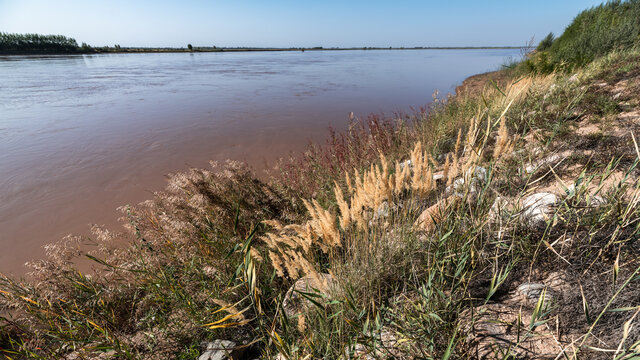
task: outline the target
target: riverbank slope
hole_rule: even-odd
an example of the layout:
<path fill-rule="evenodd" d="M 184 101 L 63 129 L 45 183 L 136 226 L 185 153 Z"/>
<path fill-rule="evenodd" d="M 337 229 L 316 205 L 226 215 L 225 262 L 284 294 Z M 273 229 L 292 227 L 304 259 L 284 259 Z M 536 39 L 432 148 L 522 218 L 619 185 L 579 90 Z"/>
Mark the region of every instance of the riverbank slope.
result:
<path fill-rule="evenodd" d="M 3 349 L 42 356 L 155 358 L 200 355 L 200 341 L 231 340 L 248 354 L 336 357 L 340 354 L 411 357 L 439 354 L 473 356 L 492 353 L 539 354 L 578 353 L 594 358 L 603 354 L 597 348 L 633 353 L 637 331 L 624 325 L 634 319 L 638 291 L 636 245 L 639 186 L 635 138 L 640 122 L 638 90 L 640 86 L 639 52 L 629 51 L 612 54 L 574 73 L 512 78 L 507 87 L 485 86 L 482 93 L 467 93 L 434 103 L 429 113 L 419 112 L 405 119 L 355 121 L 349 132 L 333 136 L 327 146 L 314 146 L 299 158 L 281 162 L 270 183 L 259 181 L 242 164 L 230 163 L 218 168 L 173 175 L 166 190 L 147 203 L 121 209 L 132 233 L 120 234 L 95 228 L 95 239 L 103 249 L 93 254 L 81 254 L 74 245 L 75 238 L 49 248 L 51 259 L 36 263 L 29 282 L 2 278 L 2 302 L 11 315 L 4 323 Z M 97 273 L 88 276 L 77 271 L 70 259 L 86 255 L 96 263 Z M 124 236 L 132 245 L 123 249 L 108 245 Z M 299 292 L 286 291 L 295 283 Z"/>

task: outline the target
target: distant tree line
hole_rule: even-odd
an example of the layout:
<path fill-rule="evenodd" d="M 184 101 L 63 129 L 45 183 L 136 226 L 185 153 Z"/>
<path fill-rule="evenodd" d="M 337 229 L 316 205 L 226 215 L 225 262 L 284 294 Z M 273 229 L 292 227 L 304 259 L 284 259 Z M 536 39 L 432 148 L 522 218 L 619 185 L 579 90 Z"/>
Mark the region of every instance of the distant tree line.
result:
<path fill-rule="evenodd" d="M 60 35 L 21 34 L 6 33 L 0 32 L 0 53 L 71 53 L 78 52 L 80 49 L 75 39 Z"/>

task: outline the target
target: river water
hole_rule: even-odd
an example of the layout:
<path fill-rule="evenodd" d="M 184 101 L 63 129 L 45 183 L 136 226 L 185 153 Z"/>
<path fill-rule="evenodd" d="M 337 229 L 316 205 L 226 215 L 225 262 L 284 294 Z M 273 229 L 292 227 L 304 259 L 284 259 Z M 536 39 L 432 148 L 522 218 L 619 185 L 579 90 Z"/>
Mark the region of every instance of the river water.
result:
<path fill-rule="evenodd" d="M 88 235 L 90 223 L 103 224 L 117 229 L 118 206 L 140 202 L 151 197 L 152 192 L 164 188 L 165 174 L 186 169 L 191 166 L 207 167 L 209 160 L 233 159 L 245 161 L 257 168 L 263 168 L 276 158 L 301 149 L 310 141 L 323 141 L 330 125 L 339 129 L 346 126 L 349 112 L 364 116 L 370 113 L 405 111 L 427 104 L 434 90 L 453 92 L 456 85 L 470 75 L 496 69 L 509 57 L 518 57 L 519 49 L 507 50 L 410 50 L 130 54 L 34 57 L 12 56 L 0 57 L 0 272 L 20 274 L 25 271 L 24 262 L 43 257 L 43 245 L 60 239 L 68 233 Z"/>

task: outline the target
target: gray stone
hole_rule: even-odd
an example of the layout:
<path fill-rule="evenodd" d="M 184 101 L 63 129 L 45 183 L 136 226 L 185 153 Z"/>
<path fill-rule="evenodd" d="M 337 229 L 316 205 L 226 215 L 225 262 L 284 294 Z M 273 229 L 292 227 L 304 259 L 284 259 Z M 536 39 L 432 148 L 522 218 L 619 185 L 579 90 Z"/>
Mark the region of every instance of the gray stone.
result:
<path fill-rule="evenodd" d="M 296 281 L 287 292 L 283 301 L 283 308 L 287 316 L 292 317 L 302 312 L 307 311 L 310 305 L 313 305 L 300 293 L 309 293 L 318 294 L 330 300 L 332 292 L 336 290 L 337 285 L 333 277 L 330 274 L 320 273 L 315 275 L 308 275 L 301 278 Z M 321 303 L 325 300 L 321 298 L 315 298 L 314 300 Z"/>
<path fill-rule="evenodd" d="M 522 210 L 521 219 L 527 222 L 531 225 L 536 225 L 544 223 L 548 220 L 553 212 L 553 206 L 557 203 L 558 199 L 555 194 L 542 192 L 544 193 L 539 193 L 533 194 L 524 199 L 522 203 Z"/>
<path fill-rule="evenodd" d="M 452 155 L 452 153 L 450 151 L 449 153 L 443 154 L 438 155 L 437 160 L 438 162 L 443 163 L 446 161 L 447 157 L 453 156 Z"/>
<path fill-rule="evenodd" d="M 594 196 L 590 196 L 589 201 L 589 205 L 592 206 L 597 207 L 606 204 L 606 199 L 603 198 L 603 197 L 596 195 Z"/>
<path fill-rule="evenodd" d="M 478 181 L 482 183 L 485 183 L 487 179 L 487 171 L 484 167 L 478 166 L 476 166 L 473 172 L 472 179 Z M 471 175 L 471 170 L 470 168 L 467 172 L 468 176 Z"/>
<path fill-rule="evenodd" d="M 604 205 L 607 201 L 602 197 L 598 195 L 588 195 L 587 193 L 589 200 L 588 206 L 597 207 Z M 576 195 L 576 184 L 574 183 L 567 187 L 565 191 L 567 196 L 572 196 Z"/>
<path fill-rule="evenodd" d="M 544 308 L 548 308 L 553 301 L 553 291 L 548 287 L 544 284 L 538 283 L 524 283 L 518 286 L 517 290 L 525 299 L 529 304 L 537 304 L 544 291 Z"/>
<path fill-rule="evenodd" d="M 461 196 L 463 191 L 464 191 L 464 186 L 465 182 L 464 178 L 456 178 L 458 179 L 454 180 L 452 184 L 448 186 L 445 190 L 445 194 L 448 195 L 452 195 L 457 194 L 455 195 Z"/>
<path fill-rule="evenodd" d="M 509 201 L 501 196 L 497 196 L 494 201 L 489 211 L 488 217 L 490 221 L 494 222 L 500 220 L 511 207 Z"/>
<path fill-rule="evenodd" d="M 404 169 L 407 166 L 409 166 L 410 169 L 413 168 L 413 165 L 411 160 L 410 159 L 405 161 L 401 163 L 400 164 L 400 169 Z"/>
<path fill-rule="evenodd" d="M 457 178 L 452 185 L 448 186 L 445 190 L 445 195 L 450 195 L 463 196 L 466 190 L 465 183 L 467 178 L 469 182 L 469 193 L 473 198 L 481 188 L 486 182 L 487 178 L 487 171 L 484 167 L 477 166 L 473 169 L 468 169 L 464 177 Z"/>
<path fill-rule="evenodd" d="M 405 359 L 414 358 L 409 355 L 413 343 L 410 341 L 401 341 L 396 334 L 384 327 L 378 332 L 372 332 L 369 334 L 371 342 L 368 346 L 360 343 L 355 344 L 351 349 L 345 349 L 345 358 L 348 359 L 371 360 L 376 359 Z"/>
<path fill-rule="evenodd" d="M 576 194 L 576 183 L 569 185 L 565 190 L 566 195 L 568 196 L 572 196 Z"/>
<path fill-rule="evenodd" d="M 197 360 L 223 360 L 232 359 L 230 360 L 239 359 L 241 356 L 243 351 L 240 349 L 235 349 L 236 343 L 226 340 L 215 340 L 215 341 L 206 343 L 206 350 Z"/>
<path fill-rule="evenodd" d="M 539 283 L 523 283 L 513 292 L 501 298 L 499 302 L 491 302 L 462 311 L 459 317 L 460 324 L 466 335 L 467 342 L 472 353 L 472 358 L 485 359 L 502 359 L 506 358 L 529 359 L 560 359 L 564 353 L 567 358 L 572 358 L 572 347 L 571 339 L 558 337 L 556 331 L 542 323 L 537 326 L 529 327 L 532 320 L 550 320 L 549 314 L 545 314 L 559 298 L 561 294 L 570 291 L 569 281 L 565 273 L 554 272 L 549 274 Z M 534 313 L 535 306 L 544 292 L 543 313 Z M 505 356 L 509 353 L 511 357 Z"/>
<path fill-rule="evenodd" d="M 552 84 L 548 89 L 544 96 L 545 101 L 549 96 L 551 96 L 553 94 L 556 89 L 556 84 Z"/>
<path fill-rule="evenodd" d="M 531 174 L 537 171 L 541 168 L 549 166 L 557 162 L 562 159 L 562 154 L 556 153 L 542 159 L 529 164 L 524 167 L 525 174 Z"/>
<path fill-rule="evenodd" d="M 375 360 L 376 358 L 375 354 L 372 354 L 370 350 L 363 344 L 358 343 L 353 346 L 351 350 L 347 348 L 345 350 L 345 359 L 364 360 Z"/>
<path fill-rule="evenodd" d="M 390 207 L 387 201 L 384 201 L 378 208 L 374 214 L 373 219 L 374 221 L 382 218 L 386 218 L 389 216 L 390 208 Z"/>

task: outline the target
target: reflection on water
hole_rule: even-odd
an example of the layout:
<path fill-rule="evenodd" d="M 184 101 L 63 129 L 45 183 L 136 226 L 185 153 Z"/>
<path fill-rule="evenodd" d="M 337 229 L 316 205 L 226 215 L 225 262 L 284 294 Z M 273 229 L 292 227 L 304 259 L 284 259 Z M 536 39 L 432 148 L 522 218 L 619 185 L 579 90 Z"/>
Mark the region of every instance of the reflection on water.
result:
<path fill-rule="evenodd" d="M 310 140 L 323 140 L 329 125 L 342 129 L 350 111 L 363 115 L 373 112 L 405 111 L 426 104 L 436 88 L 446 93 L 470 74 L 496 69 L 507 57 L 517 55 L 519 50 L 408 50 L 404 51 L 344 51 L 300 52 L 123 54 L 70 56 L 0 57 L 0 247 L 0 272 L 21 272 L 24 261 L 42 256 L 42 245 L 59 239 L 69 232 L 87 235 L 89 223 L 115 225 L 117 216 L 116 206 L 141 201 L 151 196 L 151 192 L 162 188 L 165 174 L 192 166 L 203 167 L 211 160 L 238 159 L 259 167 L 292 150 L 299 150 Z"/>

